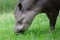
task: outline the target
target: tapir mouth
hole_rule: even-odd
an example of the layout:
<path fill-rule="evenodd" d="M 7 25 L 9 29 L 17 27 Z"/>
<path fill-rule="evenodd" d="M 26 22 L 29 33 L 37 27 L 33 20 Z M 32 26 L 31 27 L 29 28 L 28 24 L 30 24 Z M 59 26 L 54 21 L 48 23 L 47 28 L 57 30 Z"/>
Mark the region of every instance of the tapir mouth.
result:
<path fill-rule="evenodd" d="M 22 33 L 22 34 L 27 30 L 29 25 L 31 24 L 27 22 L 22 24 L 17 24 L 14 29 L 15 33 L 17 34 Z"/>

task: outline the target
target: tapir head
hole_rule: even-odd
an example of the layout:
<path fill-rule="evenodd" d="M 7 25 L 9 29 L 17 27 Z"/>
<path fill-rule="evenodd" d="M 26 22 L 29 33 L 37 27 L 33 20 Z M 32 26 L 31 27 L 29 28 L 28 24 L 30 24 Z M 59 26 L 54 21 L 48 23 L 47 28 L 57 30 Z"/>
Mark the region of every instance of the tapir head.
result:
<path fill-rule="evenodd" d="M 29 8 L 26 6 L 24 8 L 24 4 L 22 7 L 21 3 L 18 3 L 15 9 L 15 13 L 14 14 L 16 21 L 15 28 L 14 26 L 14 31 L 17 33 L 22 33 L 26 31 L 24 30 L 28 30 L 27 29 L 31 24 L 34 18 L 37 14 L 38 11 L 39 13 L 39 7 L 35 7 L 31 9 L 27 9 Z M 30 7 L 30 6 L 29 5 L 29 7 Z"/>
<path fill-rule="evenodd" d="M 32 11 L 27 12 L 29 11 L 22 12 L 20 11 L 16 16 L 16 23 L 15 28 L 14 28 L 16 33 L 23 33 L 26 29 L 27 31 L 27 29 L 31 24 L 33 20 L 35 15 L 32 13 Z"/>

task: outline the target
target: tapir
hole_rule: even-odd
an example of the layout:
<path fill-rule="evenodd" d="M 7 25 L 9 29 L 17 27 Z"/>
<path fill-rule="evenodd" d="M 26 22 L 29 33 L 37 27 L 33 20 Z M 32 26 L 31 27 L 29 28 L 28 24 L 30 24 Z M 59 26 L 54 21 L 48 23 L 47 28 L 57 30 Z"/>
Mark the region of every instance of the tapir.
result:
<path fill-rule="evenodd" d="M 60 6 L 60 0 L 18 0 L 18 1 L 14 10 L 14 14 L 16 23 L 15 22 L 14 32 L 17 33 L 23 33 L 28 29 L 36 15 L 40 14 L 41 13 L 45 13 L 46 14 L 48 18 L 50 23 L 50 27 L 51 31 L 54 31 L 57 18 L 58 14 L 59 14 Z"/>

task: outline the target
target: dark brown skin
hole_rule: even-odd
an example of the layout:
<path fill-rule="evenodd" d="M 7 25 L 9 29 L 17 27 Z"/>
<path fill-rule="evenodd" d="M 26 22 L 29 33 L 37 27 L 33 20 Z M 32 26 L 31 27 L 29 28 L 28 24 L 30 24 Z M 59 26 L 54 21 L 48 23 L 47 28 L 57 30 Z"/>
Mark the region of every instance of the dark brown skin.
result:
<path fill-rule="evenodd" d="M 16 33 L 23 33 L 28 27 L 26 26 L 30 26 L 35 16 L 40 12 L 41 13 L 42 12 L 43 13 L 44 12 L 47 16 L 50 22 L 50 28 L 52 32 L 55 28 L 55 26 L 58 14 L 59 14 L 60 6 L 60 0 L 19 0 L 16 6 L 14 15 L 15 15 L 16 20 L 16 24 L 14 30 Z"/>

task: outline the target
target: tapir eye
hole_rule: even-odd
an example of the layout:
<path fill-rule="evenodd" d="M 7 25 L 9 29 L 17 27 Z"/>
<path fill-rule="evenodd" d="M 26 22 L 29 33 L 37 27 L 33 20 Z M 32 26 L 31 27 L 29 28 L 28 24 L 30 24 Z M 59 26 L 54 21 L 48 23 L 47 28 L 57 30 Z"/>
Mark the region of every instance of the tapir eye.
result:
<path fill-rule="evenodd" d="M 20 12 L 22 9 L 22 4 L 20 2 L 18 5 L 19 9 Z"/>
<path fill-rule="evenodd" d="M 23 24 L 23 22 L 21 21 L 17 22 L 20 24 Z"/>
<path fill-rule="evenodd" d="M 22 18 L 19 22 L 18 20 L 18 24 L 23 24 L 23 22 L 24 18 Z"/>

